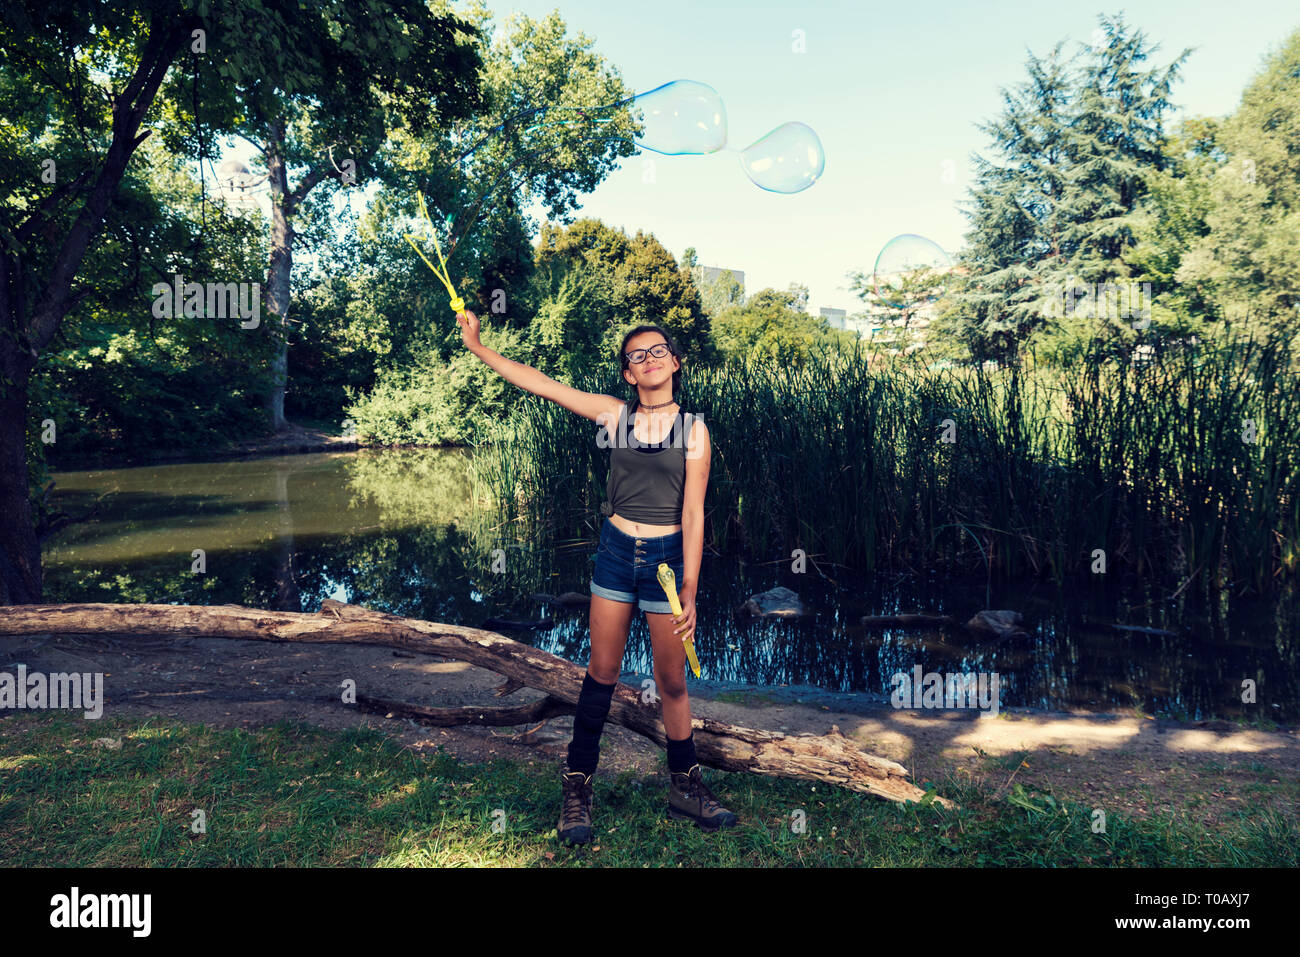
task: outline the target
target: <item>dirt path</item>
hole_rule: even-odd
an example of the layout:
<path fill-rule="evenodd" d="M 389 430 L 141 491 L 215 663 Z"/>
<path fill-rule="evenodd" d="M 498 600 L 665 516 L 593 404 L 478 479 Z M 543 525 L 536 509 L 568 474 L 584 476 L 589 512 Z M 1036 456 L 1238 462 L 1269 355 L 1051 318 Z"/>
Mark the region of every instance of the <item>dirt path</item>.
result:
<path fill-rule="evenodd" d="M 264 437 L 233 444 L 221 452 L 225 455 L 233 457 L 262 456 L 352 450 L 357 448 L 356 438 L 347 438 L 329 433 L 316 428 L 302 426 L 289 422 L 280 432 Z"/>
<path fill-rule="evenodd" d="M 107 456 L 93 456 L 88 460 L 74 459 L 58 469 L 78 470 L 83 468 L 118 469 L 164 465 L 189 464 L 199 461 L 209 461 L 329 452 L 354 451 L 359 448 L 356 439 L 333 434 L 320 429 L 289 423 L 283 430 L 269 435 L 240 441 L 198 452 L 186 448 L 138 450 L 134 453 L 128 451 Z"/>
<path fill-rule="evenodd" d="M 1300 802 L 1300 745 L 1295 728 L 1264 733 L 1221 722 L 1183 724 L 1123 714 L 1057 713 L 1005 708 L 995 719 L 958 711 L 930 712 L 899 710 L 872 696 L 831 694 L 810 688 L 745 688 L 690 681 L 694 713 L 737 724 L 793 732 L 825 733 L 833 723 L 867 750 L 905 764 L 918 782 L 976 781 L 995 789 L 1013 781 L 1112 812 L 1142 817 L 1154 810 L 1181 812 L 1193 820 L 1213 823 L 1225 812 L 1265 803 L 1293 817 Z M 572 718 L 555 718 L 526 745 L 515 740 L 522 729 L 481 728 L 429 729 L 407 721 L 366 714 L 340 702 L 342 681 L 354 678 L 359 692 L 383 698 L 441 706 L 503 702 L 490 696 L 501 676 L 462 662 L 412 655 L 385 647 L 319 644 L 297 645 L 201 638 L 94 638 L 87 636 L 0 637 L 0 669 L 12 673 L 20 662 L 31 671 L 105 672 L 105 715 L 161 715 L 223 727 L 255 727 L 288 717 L 335 730 L 365 725 L 384 729 L 415 750 L 441 747 L 464 761 L 477 762 L 501 757 L 561 767 L 572 730 Z M 661 774 L 662 749 L 622 727 L 607 725 L 602 741 L 601 775 L 630 770 L 648 775 Z M 537 699 L 541 693 L 526 688 L 504 700 L 513 705 Z M 642 677 L 628 673 L 621 681 L 638 688 Z"/>

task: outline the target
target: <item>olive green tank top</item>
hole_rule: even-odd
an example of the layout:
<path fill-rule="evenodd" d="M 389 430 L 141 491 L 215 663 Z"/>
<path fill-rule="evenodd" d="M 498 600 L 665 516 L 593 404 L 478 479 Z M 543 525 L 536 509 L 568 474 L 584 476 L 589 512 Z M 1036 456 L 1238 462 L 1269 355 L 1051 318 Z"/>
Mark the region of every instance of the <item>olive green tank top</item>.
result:
<path fill-rule="evenodd" d="M 616 513 L 632 522 L 661 525 L 681 524 L 687 439 L 694 416 L 679 410 L 672 422 L 669 433 L 660 443 L 652 444 L 639 440 L 633 431 L 637 399 L 630 406 L 623 404 L 614 434 L 609 436 L 610 468 L 607 483 L 607 500 L 600 509 L 606 516 Z"/>

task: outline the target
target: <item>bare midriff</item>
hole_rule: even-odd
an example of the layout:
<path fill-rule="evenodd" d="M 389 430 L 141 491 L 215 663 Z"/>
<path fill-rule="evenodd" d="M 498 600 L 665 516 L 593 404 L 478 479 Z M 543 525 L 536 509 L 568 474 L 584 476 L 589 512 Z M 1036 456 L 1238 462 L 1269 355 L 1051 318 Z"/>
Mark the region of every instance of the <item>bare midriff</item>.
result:
<path fill-rule="evenodd" d="M 669 534 L 682 529 L 681 524 L 665 525 L 632 522 L 616 513 L 609 516 L 610 522 L 617 528 L 631 536 L 638 537 L 655 537 Z"/>

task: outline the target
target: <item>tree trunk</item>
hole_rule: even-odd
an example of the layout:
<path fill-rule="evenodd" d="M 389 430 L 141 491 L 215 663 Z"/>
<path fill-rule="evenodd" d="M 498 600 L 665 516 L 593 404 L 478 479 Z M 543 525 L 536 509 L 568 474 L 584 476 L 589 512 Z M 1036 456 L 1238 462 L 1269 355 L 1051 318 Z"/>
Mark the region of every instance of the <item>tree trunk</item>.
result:
<path fill-rule="evenodd" d="M 375 704 L 444 725 L 474 723 L 522 723 L 572 711 L 580 693 L 585 668 L 492 632 L 401 617 L 327 600 L 318 614 L 267 611 L 231 605 L 219 606 L 81 604 L 31 605 L 0 609 L 0 635 L 62 634 L 177 635 L 287 642 L 376 644 L 465 661 L 508 677 L 498 696 L 525 686 L 545 692 L 546 699 L 520 708 L 423 709 L 384 702 Z M 833 725 L 827 735 L 794 735 L 730 725 L 707 718 L 692 719 L 699 763 L 722 769 L 825 782 L 899 802 L 920 800 L 925 793 L 909 781 L 906 769 L 895 762 L 862 752 Z M 644 703 L 640 692 L 619 683 L 612 698 L 609 719 L 666 747 L 667 740 L 657 702 Z M 946 799 L 935 797 L 936 804 L 952 806 Z"/>
<path fill-rule="evenodd" d="M 0 605 L 36 603 L 41 600 L 43 587 L 40 549 L 31 508 L 28 485 L 28 466 L 26 445 L 28 422 L 28 381 L 33 360 L 12 337 L 0 335 L 0 512 L 3 516 L 0 526 Z M 0 315 L 1 328 L 9 327 L 5 315 Z"/>
<path fill-rule="evenodd" d="M 188 14 L 175 22 L 159 16 L 152 24 L 135 71 L 123 91 L 112 93 L 112 137 L 89 190 L 82 189 L 89 176 L 86 172 L 48 194 L 30 213 L 0 251 L 0 515 L 0 603 L 40 602 L 43 589 L 39 547 L 29 500 L 26 447 L 29 408 L 27 394 L 30 374 L 41 351 L 53 340 L 67 312 L 90 291 L 73 292 L 72 283 L 91 245 L 102 229 L 104 218 L 135 150 L 152 131 L 137 132 L 169 68 L 189 39 L 191 29 L 203 23 L 198 17 Z M 41 232 L 58 228 L 50 217 L 58 201 L 76 193 L 86 199 L 61 243 L 54 243 L 47 277 L 27 309 L 25 248 Z"/>
<path fill-rule="evenodd" d="M 272 221 L 271 250 L 266 293 L 267 310 L 273 317 L 267 329 L 275 339 L 275 352 L 272 362 L 270 388 L 264 401 L 272 430 L 279 433 L 285 426 L 284 406 L 287 381 L 288 315 L 290 307 L 293 231 L 290 219 L 293 203 L 288 187 L 285 155 L 285 127 L 282 118 L 271 122 L 266 151 L 269 176 Z"/>

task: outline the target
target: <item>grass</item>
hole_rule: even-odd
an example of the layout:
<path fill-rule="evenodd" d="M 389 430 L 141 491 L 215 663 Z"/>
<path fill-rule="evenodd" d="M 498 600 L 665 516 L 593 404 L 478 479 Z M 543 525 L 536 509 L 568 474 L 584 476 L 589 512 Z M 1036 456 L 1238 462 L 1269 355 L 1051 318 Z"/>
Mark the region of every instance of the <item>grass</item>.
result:
<path fill-rule="evenodd" d="M 750 705 L 775 705 L 781 703 L 777 696 L 760 691 L 750 690 L 721 691 L 714 696 L 714 700 L 727 703 Z"/>
<path fill-rule="evenodd" d="M 795 547 L 857 569 L 982 575 L 1003 580 L 1036 575 L 1059 583 L 1093 579 L 1099 553 L 1104 553 L 1105 573 L 1210 597 L 1224 592 L 1274 594 L 1293 585 L 1300 563 L 1300 385 L 1292 340 L 1276 335 L 1266 340 L 1160 344 L 1150 358 L 1105 348 L 1063 367 L 1024 363 L 996 369 L 981 364 L 930 369 L 922 353 L 869 364 L 865 357 L 827 351 L 799 364 L 733 361 L 721 367 L 692 367 L 684 379 L 683 408 L 702 414 L 712 436 L 713 456 L 706 506 L 706 546 L 757 558 L 788 557 Z M 588 530 L 603 498 L 609 453 L 595 443 L 596 426 L 549 402 L 528 397 L 473 456 L 477 500 L 494 506 L 484 509 L 489 548 L 505 542 L 557 545 Z M 604 373 L 574 383 L 585 390 L 625 395 Z M 524 574 L 550 571 L 516 566 Z"/>
<path fill-rule="evenodd" d="M 953 781 L 938 783 L 939 791 L 963 805 L 957 812 L 921 805 L 902 806 L 825 785 L 709 771 L 710 784 L 745 823 L 729 831 L 707 836 L 691 825 L 664 819 L 664 776 L 597 775 L 593 845 L 570 850 L 554 838 L 559 792 L 554 762 L 465 764 L 444 753 L 419 756 L 374 729 L 333 732 L 285 722 L 251 732 L 156 720 L 103 719 L 88 733 L 85 721 L 59 714 L 10 716 L 0 728 L 0 859 L 8 866 L 513 866 L 758 867 L 801 866 L 1122 866 L 1296 866 L 1300 861 L 1295 823 L 1267 809 L 1227 813 L 1213 831 L 1171 816 L 1131 821 L 1109 814 L 1105 834 L 1093 834 L 1089 809 L 1018 785 L 1001 796 Z M 118 751 L 96 747 L 95 737 L 121 738 Z M 204 813 L 206 834 L 191 833 L 196 808 Z M 796 811 L 805 812 L 806 833 L 791 832 Z"/>

